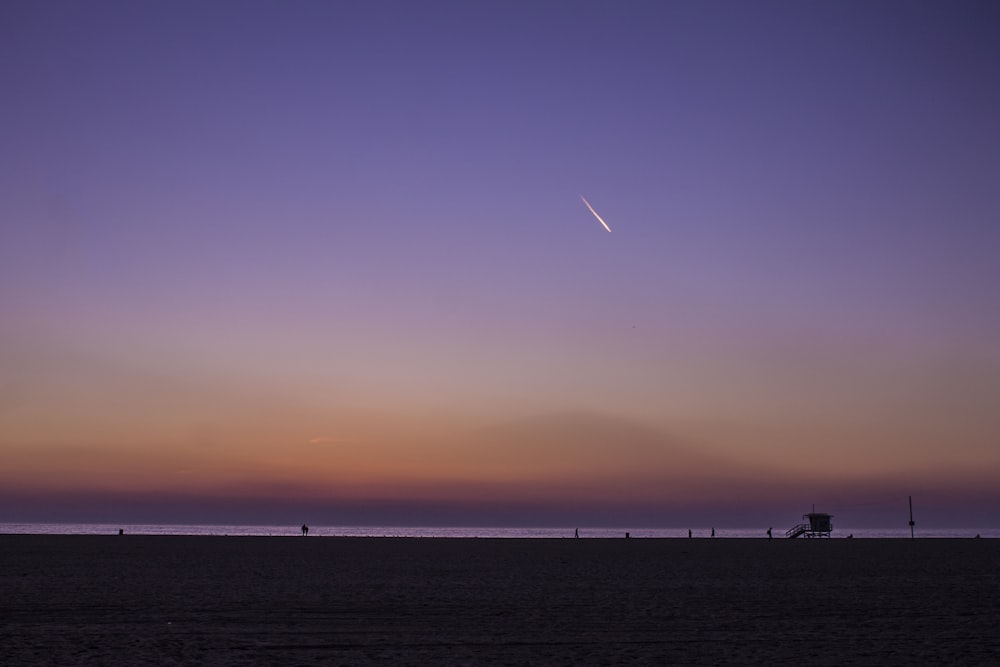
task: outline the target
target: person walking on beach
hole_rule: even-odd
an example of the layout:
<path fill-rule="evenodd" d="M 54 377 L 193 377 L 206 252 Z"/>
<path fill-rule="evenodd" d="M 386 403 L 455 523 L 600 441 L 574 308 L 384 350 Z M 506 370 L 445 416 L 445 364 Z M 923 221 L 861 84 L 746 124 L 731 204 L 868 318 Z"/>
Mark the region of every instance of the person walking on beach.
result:
<path fill-rule="evenodd" d="M 770 540 L 772 539 L 772 529 L 770 526 L 767 531 L 767 535 L 769 541 Z"/>
<path fill-rule="evenodd" d="M 574 532 L 574 536 L 575 538 L 579 538 L 579 531 L 577 527 Z"/>
<path fill-rule="evenodd" d="M 711 532 L 711 537 L 714 538 L 715 536 L 715 531 L 714 527 L 712 527 Z"/>
<path fill-rule="evenodd" d="M 690 528 L 688 531 L 688 537 L 691 538 L 692 538 L 692 531 Z"/>
<path fill-rule="evenodd" d="M 309 529 L 307 525 L 303 524 L 301 528 L 302 534 L 302 536 L 307 536 L 308 534 Z"/>

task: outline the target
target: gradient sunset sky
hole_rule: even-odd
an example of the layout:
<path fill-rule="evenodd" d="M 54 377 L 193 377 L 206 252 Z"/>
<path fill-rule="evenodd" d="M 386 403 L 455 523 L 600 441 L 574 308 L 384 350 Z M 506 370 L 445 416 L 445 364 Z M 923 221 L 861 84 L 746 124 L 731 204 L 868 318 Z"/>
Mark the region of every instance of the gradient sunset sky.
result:
<path fill-rule="evenodd" d="M 992 2 L 378 2 L 9 2 L 0 6 L 0 520 L 555 525 L 716 526 L 791 525 L 814 504 L 844 525 L 906 525 L 906 497 L 913 494 L 923 526 L 997 525 L 1000 504 L 1000 5 Z M 610 235 L 586 208 L 581 194 L 612 227 Z"/>

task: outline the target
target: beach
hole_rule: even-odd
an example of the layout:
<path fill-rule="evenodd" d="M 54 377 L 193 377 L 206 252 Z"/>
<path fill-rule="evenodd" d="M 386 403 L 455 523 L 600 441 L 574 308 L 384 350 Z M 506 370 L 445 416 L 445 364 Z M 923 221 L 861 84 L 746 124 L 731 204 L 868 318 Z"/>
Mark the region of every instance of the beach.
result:
<path fill-rule="evenodd" d="M 1000 653 L 1000 540 L 990 539 L 506 539 L 151 536 L 147 535 L 0 535 L 0 664 L 475 664 L 720 664 L 801 663 L 810 664 L 998 664 Z"/>

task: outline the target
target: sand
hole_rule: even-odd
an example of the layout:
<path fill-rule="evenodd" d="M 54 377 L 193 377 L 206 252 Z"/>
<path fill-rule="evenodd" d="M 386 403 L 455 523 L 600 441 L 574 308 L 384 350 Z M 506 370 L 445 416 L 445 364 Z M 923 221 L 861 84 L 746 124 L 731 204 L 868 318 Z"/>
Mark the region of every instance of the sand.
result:
<path fill-rule="evenodd" d="M 715 664 L 1000 664 L 1000 539 L 887 540 L 625 539 L 507 539 L 0 535 L 0 664 L 423 664 L 618 664 L 622 663 Z"/>

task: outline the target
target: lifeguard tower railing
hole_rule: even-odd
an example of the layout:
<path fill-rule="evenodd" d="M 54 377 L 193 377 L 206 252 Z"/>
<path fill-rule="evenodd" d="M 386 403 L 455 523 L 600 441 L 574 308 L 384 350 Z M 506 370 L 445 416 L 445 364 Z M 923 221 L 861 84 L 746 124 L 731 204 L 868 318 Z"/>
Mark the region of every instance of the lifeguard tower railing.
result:
<path fill-rule="evenodd" d="M 832 530 L 832 515 L 813 512 L 803 515 L 803 519 L 808 519 L 808 523 L 801 523 L 786 531 L 786 538 L 795 538 L 800 536 L 804 536 L 808 538 L 819 537 L 830 537 Z"/>

